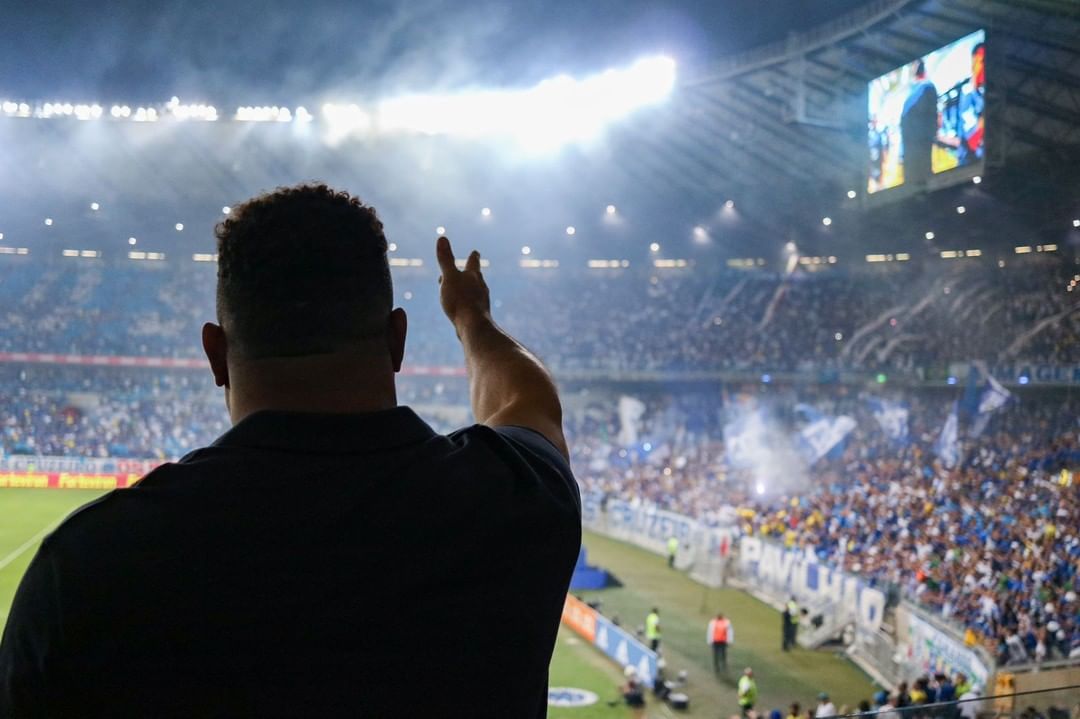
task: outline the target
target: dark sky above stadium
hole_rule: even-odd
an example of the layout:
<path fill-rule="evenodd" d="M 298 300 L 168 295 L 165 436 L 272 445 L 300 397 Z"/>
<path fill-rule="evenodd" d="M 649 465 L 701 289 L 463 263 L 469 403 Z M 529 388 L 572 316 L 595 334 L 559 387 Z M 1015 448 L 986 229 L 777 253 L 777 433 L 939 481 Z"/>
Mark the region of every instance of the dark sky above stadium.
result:
<path fill-rule="evenodd" d="M 686 66 L 694 66 L 804 30 L 863 4 L 863 0 L 701 0 L 697 2 L 659 2 L 655 0 L 476 0 L 394 2 L 390 0 L 313 0 L 303 3 L 195 0 L 168 4 L 138 0 L 104 2 L 5 1 L 0 24 L 0 96 L 44 100 L 152 102 L 177 94 L 187 100 L 232 104 L 291 104 L 316 101 L 331 95 L 360 99 L 402 91 L 473 86 L 525 86 L 560 72 L 583 74 L 608 66 L 626 64 L 639 55 L 666 51 Z"/>

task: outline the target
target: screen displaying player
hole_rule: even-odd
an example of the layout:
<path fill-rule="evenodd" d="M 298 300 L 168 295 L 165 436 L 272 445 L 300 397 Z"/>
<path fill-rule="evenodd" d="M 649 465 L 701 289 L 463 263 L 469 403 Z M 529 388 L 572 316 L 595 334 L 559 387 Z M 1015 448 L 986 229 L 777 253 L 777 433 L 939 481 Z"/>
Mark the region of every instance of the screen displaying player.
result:
<path fill-rule="evenodd" d="M 902 185 L 925 186 L 930 177 L 960 167 L 971 167 L 982 163 L 984 155 L 985 89 L 985 31 L 979 30 L 873 80 L 868 88 L 868 139 L 869 161 L 867 190 L 872 193 Z"/>

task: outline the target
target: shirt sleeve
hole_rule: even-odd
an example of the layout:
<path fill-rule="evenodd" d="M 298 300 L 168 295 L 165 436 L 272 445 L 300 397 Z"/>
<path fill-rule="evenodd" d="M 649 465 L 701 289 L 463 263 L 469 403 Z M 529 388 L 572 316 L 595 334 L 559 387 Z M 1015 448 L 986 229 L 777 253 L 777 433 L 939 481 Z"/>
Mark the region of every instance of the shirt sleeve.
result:
<path fill-rule="evenodd" d="M 558 486 L 549 486 L 552 490 L 572 501 L 579 519 L 581 514 L 580 491 L 569 464 L 552 442 L 541 434 L 531 429 L 517 426 L 501 426 L 494 429 L 496 433 L 509 442 L 517 449 L 520 456 L 542 477 L 556 482 Z"/>
<path fill-rule="evenodd" d="M 44 543 L 31 562 L 18 587 L 0 642 L 0 716 L 36 717 L 47 714 L 48 676 L 57 652 L 60 635 L 60 627 L 57 594 L 56 568 Z"/>

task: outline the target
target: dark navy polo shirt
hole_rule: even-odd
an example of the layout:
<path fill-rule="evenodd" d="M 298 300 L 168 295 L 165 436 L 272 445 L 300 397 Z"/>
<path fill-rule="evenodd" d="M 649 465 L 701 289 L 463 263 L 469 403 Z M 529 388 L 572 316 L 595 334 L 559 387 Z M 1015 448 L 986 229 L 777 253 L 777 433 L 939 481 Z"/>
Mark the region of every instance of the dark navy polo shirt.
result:
<path fill-rule="evenodd" d="M 260 412 L 246 418 L 210 446 L 154 470 L 133 488 L 112 492 L 78 510 L 44 541 L 20 585 L 0 646 L 0 716 L 202 716 L 539 717 L 546 716 L 547 670 L 581 534 L 580 496 L 568 464 L 548 440 L 527 428 L 475 426 L 439 436 L 407 407 L 360 415 Z"/>

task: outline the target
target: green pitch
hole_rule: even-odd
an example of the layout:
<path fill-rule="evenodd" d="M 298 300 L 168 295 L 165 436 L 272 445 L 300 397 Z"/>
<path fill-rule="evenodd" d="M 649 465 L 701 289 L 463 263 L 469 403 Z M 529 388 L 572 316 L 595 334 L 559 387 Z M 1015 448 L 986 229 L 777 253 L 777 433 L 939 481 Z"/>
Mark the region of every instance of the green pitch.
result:
<path fill-rule="evenodd" d="M 817 692 L 828 691 L 839 708 L 854 707 L 858 700 L 870 697 L 874 690 L 869 678 L 841 656 L 826 652 L 780 652 L 780 616 L 776 611 L 747 595 L 733 590 L 706 590 L 681 573 L 667 568 L 665 559 L 620 542 L 585 533 L 590 562 L 612 571 L 626 586 L 585 594 L 587 599 L 600 599 L 607 615 L 617 614 L 627 628 L 642 625 L 649 607 L 659 607 L 669 674 L 687 670 L 690 682 L 685 690 L 691 699 L 691 711 L 677 716 L 694 717 L 727 717 L 737 713 L 734 684 L 742 667 L 753 666 L 761 693 L 758 708 L 767 712 L 774 708 L 785 710 L 792 701 L 799 701 L 804 708 L 814 706 Z M 0 625 L 5 621 L 16 586 L 42 537 L 73 510 L 102 494 L 94 491 L 25 489 L 0 489 Z M 608 707 L 623 679 L 620 668 L 564 627 L 560 633 L 550 669 L 550 685 L 588 690 L 599 696 L 596 705 L 577 708 L 550 708 L 552 719 L 596 719 L 628 716 L 625 707 Z M 736 641 L 729 651 L 729 674 L 715 678 L 704 632 L 708 620 L 718 610 L 732 618 Z M 668 717 L 676 715 L 664 706 L 650 701 L 648 717 Z"/>

